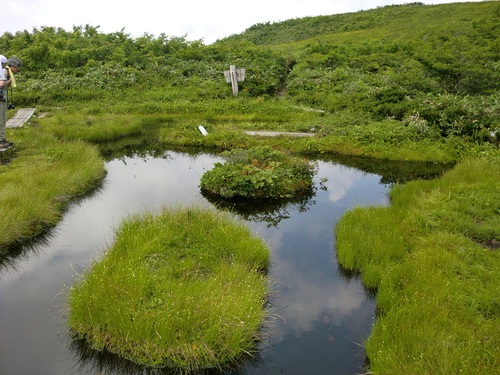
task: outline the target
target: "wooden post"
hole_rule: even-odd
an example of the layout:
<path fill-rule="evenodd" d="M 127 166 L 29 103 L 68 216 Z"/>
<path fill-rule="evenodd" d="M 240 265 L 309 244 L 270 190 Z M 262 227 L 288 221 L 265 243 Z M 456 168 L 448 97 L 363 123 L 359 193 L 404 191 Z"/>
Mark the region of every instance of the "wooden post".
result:
<path fill-rule="evenodd" d="M 231 65 L 230 68 L 230 75 L 232 88 L 233 94 L 234 95 L 236 96 L 238 93 L 238 85 L 236 69 L 235 65 Z"/>
<path fill-rule="evenodd" d="M 246 72 L 245 69 L 236 69 L 235 65 L 230 65 L 230 70 L 228 71 L 224 71 L 225 78 L 227 83 L 231 83 L 232 87 L 233 95 L 237 96 L 238 92 L 238 82 L 240 82 L 244 81 Z"/>

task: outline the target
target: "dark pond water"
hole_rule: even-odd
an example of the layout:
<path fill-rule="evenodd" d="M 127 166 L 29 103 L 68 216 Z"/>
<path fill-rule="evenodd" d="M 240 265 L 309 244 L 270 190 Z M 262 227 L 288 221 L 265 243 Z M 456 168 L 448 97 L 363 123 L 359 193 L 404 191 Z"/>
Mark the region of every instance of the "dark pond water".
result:
<path fill-rule="evenodd" d="M 71 348 L 65 329 L 65 289 L 92 259 L 98 258 L 113 240 L 113 230 L 127 214 L 148 210 L 157 211 L 164 205 L 193 203 L 211 205 L 199 192 L 199 178 L 219 159 L 206 154 L 192 155 L 169 151 L 161 156 L 124 157 L 107 162 L 108 174 L 100 190 L 83 201 L 73 204 L 44 243 L 22 249 L 0 265 L 0 375 L 127 374 L 131 372 L 118 366 L 104 366 L 92 360 L 83 361 L 85 354 Z M 272 256 L 271 278 L 278 284 L 280 293 L 270 301 L 277 315 L 268 329 L 258 365 L 248 365 L 240 372 L 247 374 L 355 374 L 362 372 L 365 358 L 361 343 L 369 335 L 374 316 L 374 302 L 356 279 L 347 280 L 339 270 L 335 254 L 334 235 L 335 223 L 345 211 L 357 205 L 387 205 L 389 186 L 381 181 L 381 175 L 368 173 L 330 161 L 319 161 L 319 171 L 316 178 L 318 189 L 310 200 L 262 210 L 254 210 L 242 215 L 249 227 L 269 244 Z M 322 189 L 319 182 L 322 178 L 328 178 Z"/>

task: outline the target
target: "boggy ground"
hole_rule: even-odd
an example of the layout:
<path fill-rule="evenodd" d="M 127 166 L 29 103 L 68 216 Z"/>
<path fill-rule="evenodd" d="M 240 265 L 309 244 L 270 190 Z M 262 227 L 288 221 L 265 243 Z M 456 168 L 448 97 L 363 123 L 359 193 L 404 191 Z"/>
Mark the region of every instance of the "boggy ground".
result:
<path fill-rule="evenodd" d="M 210 135 L 204 137 L 196 128 L 200 115 L 87 114 L 81 106 L 53 109 L 42 119 L 35 119 L 23 128 L 9 131 L 15 146 L 1 155 L 0 178 L 0 203 L 6 213 L 0 217 L 3 230 L 0 239 L 1 250 L 4 254 L 14 245 L 35 237 L 57 223 L 68 203 L 97 186 L 105 174 L 103 157 L 92 143 L 121 139 L 124 144 L 138 142 L 146 134 L 157 141 L 174 147 L 183 146 L 207 147 L 215 151 L 240 147 L 267 145 L 309 155 L 327 155 L 331 153 L 380 158 L 389 155 L 391 160 L 413 160 L 458 163 L 453 170 L 440 179 L 429 181 L 418 181 L 395 187 L 391 195 L 393 205 L 387 209 L 359 209 L 347 214 L 337 229 L 339 260 L 345 267 L 360 270 L 365 284 L 378 289 L 377 303 L 381 312 L 367 346 L 372 372 L 377 373 L 448 373 L 461 370 L 470 373 L 493 374 L 498 366 L 500 340 L 494 328 L 499 322 L 498 304 L 492 290 L 499 290 L 494 275 L 498 273 L 499 209 L 499 155 L 494 145 L 474 145 L 458 138 L 435 142 L 427 138 L 414 140 L 404 129 L 390 127 L 393 122 L 350 129 L 334 125 L 331 115 L 297 111 L 284 122 L 266 113 L 278 110 L 283 113 L 283 103 L 265 103 L 230 99 L 235 107 L 263 105 L 255 115 L 213 116 L 205 123 Z M 242 130 L 263 129 L 302 131 L 315 127 L 315 136 L 302 139 L 287 137 L 260 138 L 246 135 Z M 363 230 L 358 234 L 359 223 L 364 223 Z M 347 254 L 357 254 L 352 261 Z"/>

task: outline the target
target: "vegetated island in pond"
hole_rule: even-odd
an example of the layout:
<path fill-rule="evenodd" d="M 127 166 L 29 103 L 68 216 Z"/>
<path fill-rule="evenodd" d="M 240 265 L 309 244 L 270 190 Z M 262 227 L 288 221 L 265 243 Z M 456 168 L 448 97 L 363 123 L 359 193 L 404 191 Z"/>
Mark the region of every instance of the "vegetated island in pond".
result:
<path fill-rule="evenodd" d="M 255 354 L 260 337 L 260 330 L 268 314 L 265 306 L 268 294 L 268 282 L 266 274 L 269 262 L 269 250 L 262 240 L 250 234 L 249 229 L 226 214 L 198 207 L 164 209 L 160 214 L 148 213 L 127 218 L 117 230 L 115 243 L 103 259 L 95 263 L 87 274 L 80 278 L 70 290 L 68 326 L 74 338 L 85 340 L 93 349 L 114 353 L 137 364 L 157 368 L 171 368 L 184 373 L 205 369 L 223 369 Z"/>
<path fill-rule="evenodd" d="M 306 160 L 290 156 L 269 146 L 260 146 L 249 149 L 235 149 L 221 153 L 226 163 L 216 163 L 213 169 L 204 173 L 200 182 L 202 192 L 228 199 L 248 198 L 255 199 L 272 199 L 291 198 L 308 194 L 313 190 L 313 178 L 317 170 L 315 165 Z"/>

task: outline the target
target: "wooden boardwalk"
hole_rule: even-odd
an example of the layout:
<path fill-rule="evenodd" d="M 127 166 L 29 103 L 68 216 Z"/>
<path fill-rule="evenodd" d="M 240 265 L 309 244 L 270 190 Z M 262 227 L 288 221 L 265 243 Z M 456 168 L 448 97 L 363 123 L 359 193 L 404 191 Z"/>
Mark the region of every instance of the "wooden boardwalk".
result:
<path fill-rule="evenodd" d="M 16 114 L 12 118 L 7 121 L 6 127 L 9 128 L 18 128 L 23 126 L 33 115 L 35 111 L 35 108 L 27 108 L 23 109 L 19 109 Z"/>
<path fill-rule="evenodd" d="M 303 137 L 313 137 L 316 135 L 313 133 L 289 132 L 285 132 L 263 131 L 245 131 L 246 135 L 257 136 L 269 137 L 280 136 Z"/>

